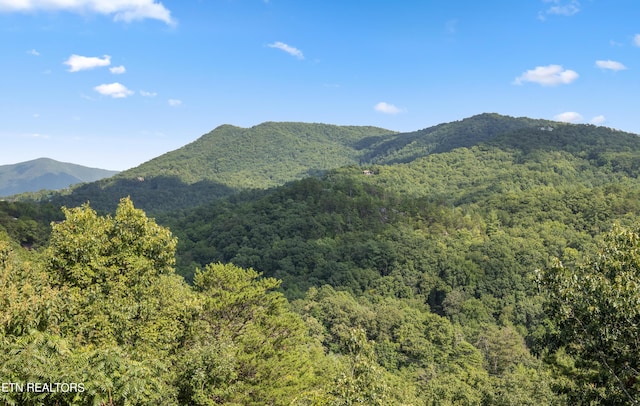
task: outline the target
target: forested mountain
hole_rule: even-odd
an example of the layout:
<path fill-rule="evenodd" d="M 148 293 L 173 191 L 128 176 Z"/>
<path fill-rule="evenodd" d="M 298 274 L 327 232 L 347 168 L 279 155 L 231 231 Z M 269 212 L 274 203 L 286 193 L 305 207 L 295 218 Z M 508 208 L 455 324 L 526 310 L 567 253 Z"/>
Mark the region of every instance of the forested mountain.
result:
<path fill-rule="evenodd" d="M 485 113 L 461 120 L 449 123 L 445 123 L 414 132 L 400 134 L 391 138 L 382 139 L 367 146 L 367 151 L 363 156 L 362 162 L 386 164 L 407 162 L 434 153 L 446 152 L 459 147 L 469 147 L 492 139 L 502 134 L 507 135 L 516 130 L 535 129 L 543 128 L 548 129 L 562 125 L 561 123 L 523 117 L 516 118 L 502 115 Z"/>
<path fill-rule="evenodd" d="M 485 114 L 407 134 L 355 130 L 349 143 L 335 126 L 268 123 L 261 129 L 326 129 L 322 141 L 335 135 L 352 154 L 341 166 L 277 186 L 231 187 L 195 208 L 188 203 L 176 210 L 157 212 L 151 220 L 128 199 L 121 199 L 115 214 L 101 216 L 88 205 L 64 210 L 64 220 L 53 223 L 50 239 L 33 239 L 44 248 L 26 252 L 14 242 L 49 231 L 39 227 L 55 207 L 16 202 L 0 204 L 0 225 L 9 235 L 0 235 L 0 334 L 0 377 L 6 381 L 83 381 L 87 389 L 81 394 L 57 393 L 41 397 L 0 392 L 3 401 L 36 405 L 41 399 L 62 404 L 212 404 L 341 405 L 619 405 L 640 403 L 640 292 L 640 137 L 607 128 Z M 221 128 L 237 137 L 244 131 L 250 146 L 253 129 Z M 170 200 L 176 195 L 169 187 L 163 191 Z M 154 176 L 141 172 L 140 184 Z"/>
<path fill-rule="evenodd" d="M 229 125 L 223 125 L 185 146 L 156 158 L 107 180 L 83 186 L 74 190 L 72 194 L 55 200 L 65 204 L 79 204 L 90 199 L 96 208 L 113 209 L 121 197 L 130 196 L 145 210 L 156 212 L 196 206 L 205 202 L 243 190 L 262 189 L 281 185 L 288 181 L 321 174 L 328 169 L 359 163 L 364 149 L 369 143 L 394 136 L 392 131 L 373 127 L 338 126 L 322 124 L 267 122 L 251 128 L 241 128 Z"/>
<path fill-rule="evenodd" d="M 323 124 L 267 122 L 248 129 L 226 125 L 221 126 L 190 144 L 161 156 L 109 179 L 76 188 L 70 195 L 53 198 L 56 204 L 78 205 L 90 199 L 96 209 L 113 210 L 120 198 L 130 196 L 146 211 L 156 213 L 194 206 L 244 190 L 261 189 L 282 185 L 286 182 L 311 176 L 319 176 L 328 170 L 355 164 L 408 162 L 414 159 L 434 153 L 447 151 L 457 147 L 470 146 L 519 129 L 536 129 L 563 125 L 543 120 L 507 117 L 496 114 L 482 114 L 459 121 L 439 125 L 411 133 L 398 133 L 373 127 L 336 126 Z"/>
<path fill-rule="evenodd" d="M 112 176 L 119 172 L 107 170 L 92 168 L 74 164 L 61 162 L 46 158 L 40 158 L 34 160 L 8 165 L 0 165 L 0 196 L 8 196 L 26 192 L 36 192 L 44 189 L 49 190 L 56 190 L 66 188 L 74 184 L 86 182 L 91 182 Z"/>
<path fill-rule="evenodd" d="M 397 229 L 397 222 L 411 221 L 417 216 L 446 229 L 445 223 L 457 217 L 477 228 L 487 227 L 487 222 L 510 226 L 538 227 L 547 217 L 559 224 L 594 236 L 608 229 L 614 220 L 623 215 L 631 216 L 637 208 L 635 193 L 639 191 L 636 179 L 640 170 L 640 138 L 635 135 L 595 126 L 557 124 L 553 127 L 528 128 L 505 133 L 473 146 L 429 155 L 405 164 L 353 166 L 336 169 L 317 179 L 310 178 L 265 192 L 244 193 L 191 210 L 183 210 L 181 217 L 173 213 L 167 218 L 176 233 L 187 232 L 181 240 L 185 246 L 192 242 L 209 250 L 210 255 L 195 254 L 203 264 L 216 259 L 267 270 L 264 247 L 287 238 L 310 239 L 332 237 L 353 231 L 375 235 L 390 224 Z M 243 253 L 259 248 L 254 262 L 239 259 L 232 247 Z M 421 210 L 436 210 L 432 214 Z M 562 255 L 561 249 L 552 255 Z M 263 224 L 268 232 L 260 231 Z"/>

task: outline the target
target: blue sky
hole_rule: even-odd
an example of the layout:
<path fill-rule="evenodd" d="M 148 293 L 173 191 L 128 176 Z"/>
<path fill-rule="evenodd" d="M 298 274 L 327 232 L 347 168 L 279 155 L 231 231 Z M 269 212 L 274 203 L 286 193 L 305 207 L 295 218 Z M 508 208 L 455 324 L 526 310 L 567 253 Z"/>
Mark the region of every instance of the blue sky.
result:
<path fill-rule="evenodd" d="M 486 112 L 595 124 L 640 133 L 640 3 L 636 0 L 419 0 L 413 1 L 185 0 L 0 0 L 0 165 L 44 157 L 100 168 L 125 170 L 192 141 L 223 123 L 249 127 L 265 121 L 319 122 L 342 125 L 374 125 L 398 131 L 412 131 Z"/>

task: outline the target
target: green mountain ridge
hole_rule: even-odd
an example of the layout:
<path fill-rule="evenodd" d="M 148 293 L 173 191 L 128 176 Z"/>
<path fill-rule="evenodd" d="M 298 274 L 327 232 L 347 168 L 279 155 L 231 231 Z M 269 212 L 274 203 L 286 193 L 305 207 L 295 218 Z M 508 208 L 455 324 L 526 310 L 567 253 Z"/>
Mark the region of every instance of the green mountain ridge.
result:
<path fill-rule="evenodd" d="M 137 167 L 122 173 L 117 178 L 159 176 L 177 176 L 184 182 L 189 184 L 204 180 L 224 183 L 231 187 L 261 188 L 279 185 L 294 178 L 305 176 L 310 172 L 320 171 L 357 162 L 358 154 L 353 145 L 366 137 L 387 137 L 395 133 L 389 130 L 374 127 L 340 126 L 312 123 L 265 122 L 250 128 L 242 128 L 229 125 L 222 125 L 195 141 L 177 150 L 165 154 Z"/>
<path fill-rule="evenodd" d="M 191 143 L 174 151 L 169 152 L 110 178 L 76 188 L 68 196 L 54 197 L 55 204 L 77 205 L 89 200 L 96 209 L 113 210 L 121 197 L 130 196 L 138 206 L 151 213 L 159 213 L 187 207 L 192 207 L 241 191 L 271 188 L 310 176 L 320 176 L 328 170 L 351 165 L 387 164 L 411 161 L 430 154 L 448 151 L 455 148 L 470 146 L 519 130 L 561 127 L 567 124 L 521 117 L 517 118 L 491 113 L 485 113 L 458 121 L 441 124 L 411 133 L 399 133 L 375 127 L 359 126 L 340 126 L 316 123 L 266 122 L 250 128 L 222 125 Z"/>
<path fill-rule="evenodd" d="M 34 192 L 42 190 L 54 190 L 63 189 L 75 184 L 86 182 L 92 182 L 115 175 L 118 171 L 113 171 L 87 167 L 70 163 L 61 162 L 47 158 L 39 158 L 34 160 L 13 164 L 0 166 L 0 196 L 8 196 L 26 192 Z"/>
<path fill-rule="evenodd" d="M 393 136 L 394 132 L 376 127 L 339 126 L 322 124 L 268 122 L 249 128 L 242 128 L 229 125 L 222 125 L 183 147 L 160 156 L 108 179 L 79 187 L 67 196 L 54 197 L 54 202 L 67 205 L 76 205 L 89 200 L 97 209 L 112 210 L 121 197 L 130 196 L 141 207 L 150 212 L 159 212 L 185 207 L 191 207 L 244 190 L 261 189 L 278 186 L 290 181 L 310 176 L 317 176 L 330 169 L 360 163 L 360 145 L 363 140 L 375 140 Z"/>
<path fill-rule="evenodd" d="M 514 131 L 524 129 L 553 128 L 567 124 L 547 120 L 505 116 L 494 113 L 484 113 L 457 121 L 441 124 L 413 132 L 399 134 L 395 137 L 383 140 L 372 146 L 369 153 L 365 155 L 364 161 L 374 163 L 386 164 L 397 163 L 405 163 L 430 154 L 445 152 L 461 147 L 470 147 L 479 143 L 488 141 L 502 134 L 509 134 Z"/>

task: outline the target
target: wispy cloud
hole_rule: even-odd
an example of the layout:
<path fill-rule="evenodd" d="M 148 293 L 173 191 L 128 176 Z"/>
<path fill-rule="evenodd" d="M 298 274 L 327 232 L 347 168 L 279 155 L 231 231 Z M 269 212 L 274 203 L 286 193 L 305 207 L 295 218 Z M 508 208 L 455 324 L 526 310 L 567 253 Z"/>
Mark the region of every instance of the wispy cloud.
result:
<path fill-rule="evenodd" d="M 583 116 L 580 114 L 576 112 L 566 112 L 553 116 L 555 120 L 563 122 L 572 123 L 578 122 L 583 120 Z"/>
<path fill-rule="evenodd" d="M 445 22 L 445 29 L 448 34 L 453 34 L 457 33 L 458 29 L 459 20 L 457 19 L 451 19 Z"/>
<path fill-rule="evenodd" d="M 168 102 L 169 106 L 174 107 L 176 107 L 182 105 L 182 101 L 178 99 L 169 99 Z"/>
<path fill-rule="evenodd" d="M 102 67 L 110 65 L 110 55 L 104 55 L 103 58 L 95 57 L 87 57 L 74 54 L 69 57 L 69 59 L 63 63 L 69 66 L 69 72 L 77 72 L 83 70 L 93 69 L 97 67 Z"/>
<path fill-rule="evenodd" d="M 298 49 L 282 42 L 277 41 L 271 44 L 268 44 L 269 47 L 279 49 L 289 54 L 298 58 L 299 59 L 304 59 L 304 56 L 301 50 Z"/>
<path fill-rule="evenodd" d="M 581 6 L 579 0 L 543 0 L 544 3 L 551 3 L 544 11 L 539 12 L 538 17 L 539 19 L 544 21 L 548 15 L 571 16 L 576 14 L 581 11 Z"/>
<path fill-rule="evenodd" d="M 40 56 L 40 54 L 37 50 L 33 49 L 30 50 L 26 52 L 29 54 L 35 56 Z"/>
<path fill-rule="evenodd" d="M 160 3 L 153 0 L 41 0 L 0 0 L 0 11 L 12 12 L 54 11 L 59 10 L 82 14 L 93 13 L 105 15 L 112 15 L 115 21 L 131 22 L 136 20 L 153 19 L 162 21 L 170 25 L 174 25 L 175 23 L 171 16 L 171 12 Z"/>
<path fill-rule="evenodd" d="M 633 39 L 633 44 L 636 46 L 640 47 L 640 34 L 635 34 L 635 35 Z"/>
<path fill-rule="evenodd" d="M 94 90 L 103 95 L 112 97 L 113 98 L 124 98 L 129 96 L 133 94 L 134 92 L 130 90 L 123 85 L 117 82 L 109 84 L 103 84 L 95 87 Z"/>
<path fill-rule="evenodd" d="M 23 137 L 31 138 L 36 139 L 49 139 L 51 138 L 50 135 L 46 134 L 34 133 L 30 133 L 28 134 L 24 134 Z"/>
<path fill-rule="evenodd" d="M 543 86 L 554 86 L 562 84 L 568 84 L 573 82 L 579 77 L 578 73 L 572 70 L 565 69 L 560 65 L 549 65 L 545 66 L 539 66 L 531 70 L 528 70 L 515 79 L 513 83 L 517 85 L 521 85 L 525 82 L 537 83 Z"/>
<path fill-rule="evenodd" d="M 394 115 L 403 112 L 404 110 L 392 104 L 391 104 L 384 102 L 379 102 L 374 106 L 374 110 L 381 113 Z"/>
<path fill-rule="evenodd" d="M 109 68 L 110 72 L 113 74 L 123 74 L 126 72 L 126 68 L 123 66 L 122 65 L 118 66 Z"/>
<path fill-rule="evenodd" d="M 602 69 L 610 70 L 615 71 L 626 70 L 627 68 L 626 66 L 619 62 L 610 60 L 597 60 L 596 62 L 596 66 Z"/>
<path fill-rule="evenodd" d="M 153 97 L 157 96 L 157 93 L 155 92 L 150 92 L 141 90 L 140 93 L 143 97 Z"/>
<path fill-rule="evenodd" d="M 593 117 L 590 121 L 591 124 L 597 125 L 604 124 L 602 123 L 606 122 L 606 117 L 603 115 L 600 115 Z"/>

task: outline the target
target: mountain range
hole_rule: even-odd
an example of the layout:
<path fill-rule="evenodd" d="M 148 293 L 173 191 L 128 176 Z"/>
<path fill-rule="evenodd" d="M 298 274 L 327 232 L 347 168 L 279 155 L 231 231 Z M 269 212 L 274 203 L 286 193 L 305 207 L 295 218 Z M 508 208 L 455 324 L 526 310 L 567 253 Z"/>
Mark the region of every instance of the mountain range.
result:
<path fill-rule="evenodd" d="M 409 162 L 420 157 L 478 144 L 515 131 L 532 131 L 537 134 L 542 129 L 566 128 L 570 124 L 521 117 L 517 118 L 491 113 L 485 113 L 458 121 L 441 124 L 414 132 L 402 133 L 370 126 L 340 126 L 314 123 L 268 122 L 250 128 L 222 125 L 191 143 L 112 177 L 74 188 L 72 193 L 55 197 L 53 202 L 69 205 L 77 205 L 90 200 L 97 209 L 112 210 L 116 206 L 120 197 L 129 196 L 144 210 L 154 213 L 195 206 L 242 191 L 270 188 L 310 176 L 319 176 L 329 170 L 351 165 L 390 164 Z"/>
<path fill-rule="evenodd" d="M 0 166 L 0 196 L 8 196 L 28 192 L 36 192 L 42 190 L 57 190 L 66 188 L 74 184 L 86 182 L 92 182 L 115 175 L 118 171 L 113 171 L 87 167 L 70 163 L 61 162 L 47 158 L 39 158 L 34 160 L 13 164 Z"/>

